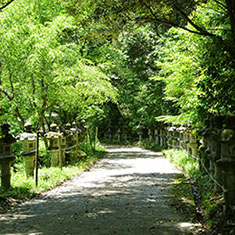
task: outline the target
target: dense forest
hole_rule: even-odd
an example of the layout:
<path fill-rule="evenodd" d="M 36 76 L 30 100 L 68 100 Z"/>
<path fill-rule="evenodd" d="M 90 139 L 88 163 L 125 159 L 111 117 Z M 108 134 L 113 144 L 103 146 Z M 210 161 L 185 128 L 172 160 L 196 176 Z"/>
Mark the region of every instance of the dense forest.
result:
<path fill-rule="evenodd" d="M 118 121 L 127 123 L 133 129 L 139 125 L 152 126 L 158 120 L 163 120 L 181 124 L 188 124 L 197 129 L 203 127 L 203 120 L 211 115 L 216 116 L 234 115 L 235 107 L 235 74 L 234 70 L 235 56 L 235 5 L 233 0 L 211 0 L 185 1 L 178 0 L 154 1 L 129 1 L 70 0 L 66 1 L 48 0 L 39 1 L 35 0 L 1 1 L 0 24 L 0 69 L 0 119 L 2 123 L 6 118 L 13 126 L 14 132 L 18 133 L 29 119 L 36 130 L 43 127 L 45 119 L 53 113 L 58 113 L 63 124 L 84 119 L 94 123 L 100 120 L 117 110 L 119 114 Z"/>
<path fill-rule="evenodd" d="M 212 227 L 215 219 L 222 227 L 227 219 L 234 218 L 235 208 L 234 166 L 235 138 L 235 0 L 61 0 L 0 0 L 0 126 L 0 164 L 1 170 L 0 207 L 11 198 L 29 198 L 51 188 L 78 173 L 78 168 L 87 169 L 105 152 L 98 139 L 109 136 L 106 140 L 123 140 L 143 146 L 154 147 L 183 169 L 195 190 L 197 184 L 202 198 L 195 206 L 204 206 L 204 217 L 208 228 Z M 23 161 L 27 169 L 27 154 L 31 156 L 31 174 L 25 176 Z M 27 153 L 26 142 L 33 150 Z M 41 172 L 38 185 L 38 168 Z M 35 187 L 33 180 L 35 170 L 36 178 Z M 12 173 L 12 188 L 9 182 Z"/>

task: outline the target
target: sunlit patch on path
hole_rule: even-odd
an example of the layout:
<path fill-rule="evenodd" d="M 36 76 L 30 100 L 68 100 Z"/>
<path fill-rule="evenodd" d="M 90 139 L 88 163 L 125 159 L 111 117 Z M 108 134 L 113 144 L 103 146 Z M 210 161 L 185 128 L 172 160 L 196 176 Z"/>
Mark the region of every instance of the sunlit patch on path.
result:
<path fill-rule="evenodd" d="M 91 170 L 52 190 L 40 198 L 29 201 L 13 211 L 1 216 L 0 221 L 0 234 L 79 234 L 83 235 L 104 234 L 119 234 L 123 235 L 128 234 L 138 235 L 159 234 L 190 234 L 190 229 L 191 225 L 187 220 L 176 212 L 174 208 L 169 207 L 167 201 L 170 196 L 168 190 L 170 184 L 178 172 L 175 169 L 160 153 L 156 153 L 136 147 L 121 147 L 109 146 L 107 156 L 96 164 Z"/>

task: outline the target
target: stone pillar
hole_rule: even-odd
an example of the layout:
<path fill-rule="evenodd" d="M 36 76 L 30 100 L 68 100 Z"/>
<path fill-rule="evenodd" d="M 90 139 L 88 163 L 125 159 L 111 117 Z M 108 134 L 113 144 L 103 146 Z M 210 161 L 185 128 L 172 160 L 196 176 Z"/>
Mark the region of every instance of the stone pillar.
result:
<path fill-rule="evenodd" d="M 151 142 L 153 141 L 153 134 L 151 129 L 149 127 L 148 130 L 148 141 Z"/>
<path fill-rule="evenodd" d="M 155 141 L 156 145 L 159 145 L 160 141 L 159 140 L 159 131 L 157 128 L 154 132 L 155 137 Z"/>
<path fill-rule="evenodd" d="M 163 145 L 164 149 L 165 148 L 169 147 L 167 145 L 168 138 L 167 135 L 167 128 L 164 126 L 163 125 L 162 131 Z"/>
<path fill-rule="evenodd" d="M 24 159 L 25 165 L 26 178 L 35 176 L 34 175 L 35 161 L 36 147 L 37 135 L 34 133 L 32 133 L 32 125 L 30 122 L 26 122 L 24 128 L 25 132 L 21 134 L 17 137 L 18 140 L 23 142 L 23 153 L 21 154 Z"/>
<path fill-rule="evenodd" d="M 178 137 L 178 144 L 181 149 L 184 149 L 184 133 L 186 129 L 185 127 L 179 127 L 178 129 L 177 127 Z"/>
<path fill-rule="evenodd" d="M 171 133 L 172 145 L 173 148 L 177 148 L 177 141 L 176 130 L 176 126 L 175 128 L 174 126 L 170 128 Z"/>
<path fill-rule="evenodd" d="M 172 138 L 171 127 L 166 127 L 166 132 L 167 142 L 167 146 L 168 148 L 172 148 L 173 147 L 172 142 Z"/>
<path fill-rule="evenodd" d="M 183 149 L 188 152 L 188 146 L 189 142 L 188 137 L 188 129 L 186 128 L 183 133 Z"/>
<path fill-rule="evenodd" d="M 159 142 L 161 147 L 163 147 L 163 130 L 161 126 L 159 130 L 159 135 L 160 141 Z"/>
<path fill-rule="evenodd" d="M 196 157 L 198 156 L 198 149 L 197 138 L 196 134 L 194 134 L 190 132 L 189 135 L 189 142 L 190 150 L 190 154 Z"/>
<path fill-rule="evenodd" d="M 61 146 L 62 150 L 61 148 L 62 156 L 62 163 L 65 164 L 65 154 L 67 145 L 66 144 L 66 138 L 64 135 L 61 140 Z"/>
<path fill-rule="evenodd" d="M 224 187 L 228 191 L 224 192 L 225 201 L 227 205 L 235 205 L 235 129 L 223 129 L 221 133 L 221 158 L 217 162 L 218 167 L 222 169 L 224 181 Z"/>
<path fill-rule="evenodd" d="M 140 139 L 137 141 L 142 142 L 143 138 L 143 126 L 142 125 L 138 125 L 137 128 L 138 139 Z"/>
<path fill-rule="evenodd" d="M 121 131 L 120 127 L 117 131 L 117 140 L 120 141 L 121 141 Z"/>
<path fill-rule="evenodd" d="M 128 136 L 127 137 L 128 133 L 128 127 L 126 126 L 124 126 L 122 130 L 122 139 L 126 142 L 127 142 Z"/>
<path fill-rule="evenodd" d="M 49 149 L 48 149 L 51 155 L 51 166 L 58 166 L 59 164 L 60 155 L 59 146 L 59 135 L 61 135 L 61 134 L 57 132 L 57 125 L 54 123 L 52 123 L 50 127 L 51 127 L 51 131 L 45 134 L 46 137 L 49 141 Z"/>
<path fill-rule="evenodd" d="M 12 155 L 12 144 L 16 141 L 14 137 L 10 134 L 9 135 L 10 125 L 6 123 L 4 123 L 1 125 L 2 133 L 0 137 L 0 156 L 1 176 L 1 186 L 6 190 L 10 188 L 11 184 L 11 176 L 10 167 L 13 160 L 14 162 L 15 156 Z"/>
<path fill-rule="evenodd" d="M 11 164 L 14 160 L 16 158 L 12 156 L 10 157 L 2 158 L 0 157 L 1 174 L 1 186 L 5 189 L 6 189 L 10 188 L 11 184 L 11 174 L 10 170 Z"/>
<path fill-rule="evenodd" d="M 108 140 L 111 141 L 112 139 L 112 134 L 110 126 L 108 129 Z"/>

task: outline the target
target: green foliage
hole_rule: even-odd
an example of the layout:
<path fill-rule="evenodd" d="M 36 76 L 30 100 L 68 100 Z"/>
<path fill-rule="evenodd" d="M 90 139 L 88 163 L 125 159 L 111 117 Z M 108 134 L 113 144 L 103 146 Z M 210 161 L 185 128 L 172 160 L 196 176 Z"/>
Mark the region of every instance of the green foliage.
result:
<path fill-rule="evenodd" d="M 194 18 L 196 23 L 208 27 L 209 24 L 217 24 L 215 28 L 221 28 L 213 32 L 218 36 L 205 38 L 182 30 L 172 28 L 167 34 L 160 38 L 163 46 L 160 50 L 160 57 L 156 62 L 160 69 L 159 73 L 151 79 L 155 81 L 164 81 L 166 85 L 164 89 L 165 99 L 173 102 L 176 109 L 178 109 L 178 115 L 165 115 L 157 119 L 173 122 L 176 124 L 188 124 L 196 128 L 201 128 L 203 125 L 203 120 L 209 115 L 213 115 L 222 116 L 228 113 L 233 113 L 235 109 L 234 104 L 234 66 L 234 47 L 231 43 L 231 35 L 228 31 L 229 23 L 226 19 L 222 9 L 218 10 L 217 3 L 209 0 L 207 4 L 203 4 L 195 10 Z"/>
<path fill-rule="evenodd" d="M 195 194 L 200 195 L 200 199 L 198 198 L 196 199 L 197 204 L 200 203 L 199 207 L 203 216 L 203 221 L 208 229 L 218 226 L 223 226 L 225 218 L 223 216 L 223 209 L 224 201 L 222 195 L 216 192 L 214 187 L 214 183 L 211 182 L 210 176 L 200 171 L 199 166 L 198 160 L 191 157 L 181 150 L 176 150 L 173 149 L 169 150 L 164 150 L 163 152 L 166 157 L 173 163 L 181 169 L 187 177 L 194 181 L 198 188 L 198 192 Z"/>
<path fill-rule="evenodd" d="M 188 155 L 183 151 L 181 150 L 171 149 L 169 150 L 164 150 L 163 152 L 166 157 L 173 163 L 181 168 L 186 175 L 186 176 L 191 177 L 192 177 L 195 179 L 197 179 L 201 174 L 199 167 L 199 163 L 198 160 Z"/>
<path fill-rule="evenodd" d="M 0 198 L 4 198 L 27 199 L 39 194 L 52 188 L 70 178 L 74 176 L 79 174 L 86 169 L 88 169 L 102 154 L 105 149 L 103 147 L 97 146 L 96 150 L 100 150 L 103 152 L 97 152 L 87 158 L 74 160 L 73 165 L 64 166 L 62 170 L 58 167 L 51 167 L 49 168 L 43 167 L 39 169 L 39 184 L 37 188 L 35 185 L 35 179 L 30 177 L 26 179 L 24 166 L 23 162 L 19 162 L 14 165 L 14 170 L 10 173 L 12 174 L 11 178 L 12 186 L 7 192 L 0 187 Z"/>
<path fill-rule="evenodd" d="M 115 101 L 116 91 L 103 73 L 89 61 L 82 58 L 80 51 L 80 46 L 78 42 L 68 40 L 68 32 L 78 30 L 78 26 L 74 25 L 74 18 L 63 13 L 63 4 L 58 4 L 58 1 L 50 1 L 49 5 L 47 0 L 35 2 L 31 0 L 19 1 L 1 13 L 0 28 L 0 32 L 2 36 L 0 39 L 0 49 L 1 53 L 0 58 L 1 70 L 0 77 L 1 115 L 1 120 L 7 119 L 17 127 L 18 119 L 21 121 L 21 128 L 27 120 L 31 120 L 36 130 L 42 126 L 45 115 L 53 111 L 60 110 L 59 114 L 63 113 L 65 117 L 65 123 L 69 117 L 74 120 L 79 113 L 79 119 L 102 115 L 102 106 L 107 100 L 111 100 Z M 20 131 L 19 127 L 14 130 Z"/>
<path fill-rule="evenodd" d="M 18 142 L 14 143 L 12 147 L 13 147 L 13 153 L 18 156 L 20 155 L 23 150 L 23 143 L 21 142 Z"/>
<path fill-rule="evenodd" d="M 144 142 L 138 142 L 137 145 L 142 146 L 145 148 L 155 151 L 159 151 L 158 152 L 162 150 L 162 148 L 154 142 L 146 141 L 142 141 Z"/>

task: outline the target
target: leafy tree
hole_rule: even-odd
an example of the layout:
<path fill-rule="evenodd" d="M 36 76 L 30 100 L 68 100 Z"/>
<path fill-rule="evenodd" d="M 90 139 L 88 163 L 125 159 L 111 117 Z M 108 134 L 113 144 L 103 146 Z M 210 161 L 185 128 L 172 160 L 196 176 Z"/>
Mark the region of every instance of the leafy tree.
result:
<path fill-rule="evenodd" d="M 230 34 L 226 31 L 220 34 L 225 40 L 228 39 L 226 48 L 217 41 L 210 38 L 205 39 L 197 35 L 193 35 L 181 30 L 172 29 L 166 37 L 163 37 L 164 45 L 161 50 L 163 54 L 157 62 L 161 69 L 155 79 L 165 81 L 166 85 L 164 92 L 167 100 L 173 100 L 179 109 L 180 114 L 174 118 L 170 117 L 170 121 L 176 121 L 179 123 L 189 123 L 197 127 L 203 125 L 203 120 L 209 115 L 213 115 L 222 116 L 235 111 L 234 100 L 235 99 L 234 92 L 234 57 L 226 51 L 230 46 L 229 40 Z M 209 10 L 204 7 L 198 10 L 198 21 L 206 25 L 210 24 L 213 17 L 213 21 L 217 16 L 217 21 L 218 27 L 224 28 L 228 27 L 228 22 L 221 20 L 224 18 L 216 11 Z"/>
<path fill-rule="evenodd" d="M 188 1 L 175 0 L 153 1 L 140 0 L 136 1 L 130 0 L 123 0 L 119 1 L 115 0 L 107 0 L 103 1 L 93 0 L 86 1 L 82 0 L 68 0 L 70 9 L 73 14 L 79 14 L 81 12 L 85 12 L 83 19 L 85 20 L 92 19 L 98 19 L 106 24 L 107 30 L 113 32 L 124 27 L 129 28 L 129 26 L 134 24 L 141 25 L 149 23 L 156 26 L 161 25 L 165 25 L 169 27 L 178 27 L 193 33 L 199 34 L 200 35 L 213 37 L 218 36 L 215 32 L 219 28 L 211 28 L 212 25 L 205 27 L 205 25 L 198 23 L 197 20 L 198 16 L 195 10 L 202 5 L 213 2 L 215 7 L 220 10 L 222 14 L 229 16 L 230 24 L 231 25 L 230 29 L 234 36 L 235 29 L 234 25 L 235 21 L 234 4 L 233 0 L 199 1 L 192 0 Z M 194 10 L 194 14 L 190 14 L 193 12 Z"/>
<path fill-rule="evenodd" d="M 0 30 L 3 36 L 0 40 L 1 49 L 0 62 L 1 60 L 0 91 L 2 112 L 1 119 L 10 118 L 12 122 L 17 123 L 17 117 L 21 122 L 21 128 L 29 118 L 34 124 L 36 129 L 40 128 L 44 122 L 45 115 L 53 111 L 57 111 L 61 108 L 66 116 L 76 116 L 87 117 L 99 111 L 104 102 L 115 99 L 116 93 L 108 80 L 102 72 L 88 61 L 82 58 L 80 51 L 81 46 L 73 41 L 67 39 L 67 32 L 73 30 L 76 26 L 72 17 L 63 13 L 63 7 L 55 1 L 48 1 L 46 0 L 38 2 L 29 0 L 27 1 L 19 1 L 1 13 Z"/>

